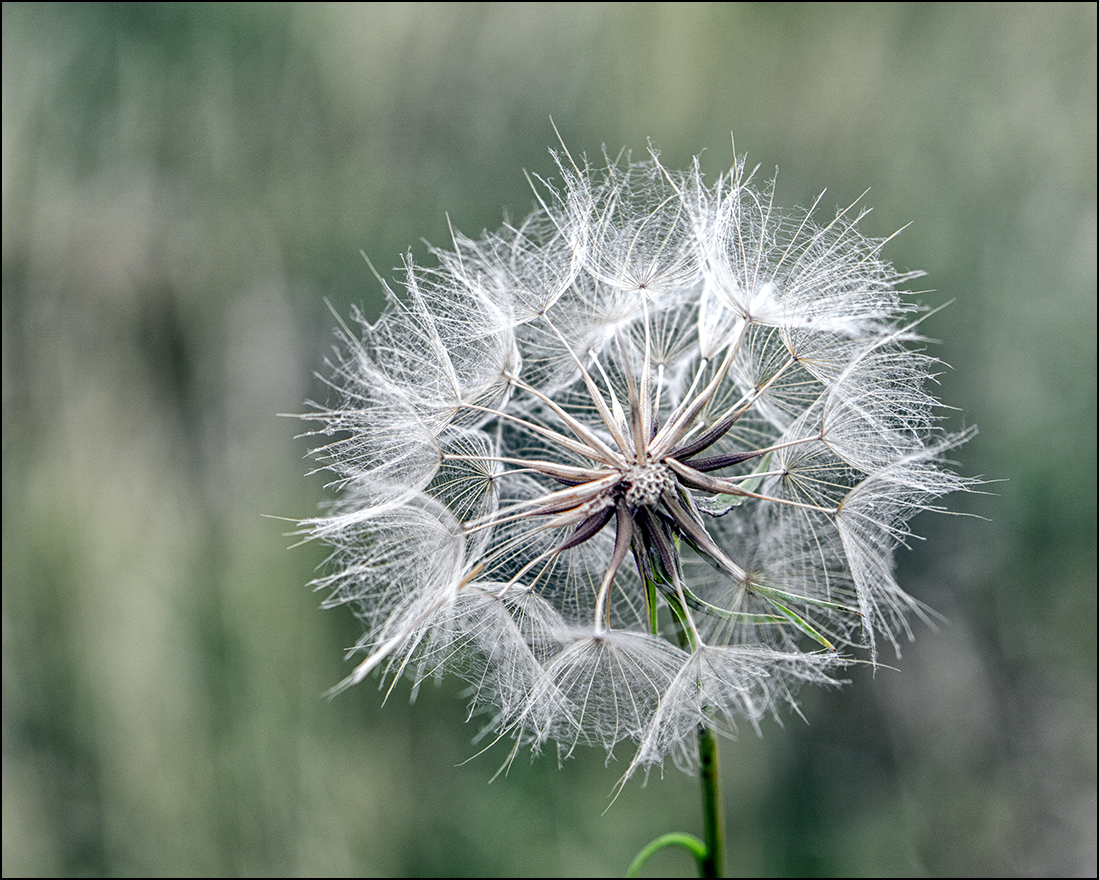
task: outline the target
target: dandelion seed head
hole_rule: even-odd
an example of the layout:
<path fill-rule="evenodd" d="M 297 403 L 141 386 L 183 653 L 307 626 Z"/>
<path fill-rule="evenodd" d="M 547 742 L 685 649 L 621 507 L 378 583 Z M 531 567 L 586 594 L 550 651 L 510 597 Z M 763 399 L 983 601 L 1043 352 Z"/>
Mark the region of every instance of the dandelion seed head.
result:
<path fill-rule="evenodd" d="M 487 716 L 487 728 L 538 748 L 554 740 L 565 756 L 580 744 L 636 749 L 628 773 L 670 758 L 689 767 L 699 723 L 732 734 L 795 702 L 800 684 L 834 682 L 834 672 L 864 650 L 875 660 L 879 636 L 897 648 L 923 608 L 896 583 L 893 551 L 909 537 L 908 520 L 942 496 L 974 485 L 945 467 L 942 456 L 973 433 L 949 434 L 939 424 L 940 403 L 927 391 L 938 364 L 919 350 L 918 318 L 900 286 L 915 275 L 896 272 L 880 255 L 884 242 L 858 231 L 864 209 L 854 204 L 821 223 L 818 208 L 788 213 L 775 208 L 773 183 L 757 188 L 742 159 L 711 183 L 694 162 L 687 172 L 670 171 L 653 151 L 640 162 L 627 155 L 596 169 L 565 151 L 554 154 L 560 181 L 532 178 L 539 205 L 528 218 L 472 240 L 455 232 L 451 249 L 434 249 L 432 268 L 406 261 L 403 279 L 378 321 L 340 330 L 328 381 L 332 400 L 308 414 L 323 439 L 315 455 L 336 474 L 339 496 L 328 515 L 304 522 L 306 533 L 334 547 L 329 570 L 314 583 L 332 605 L 351 605 L 365 629 L 353 652 L 364 657 L 344 684 L 357 683 L 375 670 L 420 681 L 450 672 L 470 682 L 471 713 Z"/>

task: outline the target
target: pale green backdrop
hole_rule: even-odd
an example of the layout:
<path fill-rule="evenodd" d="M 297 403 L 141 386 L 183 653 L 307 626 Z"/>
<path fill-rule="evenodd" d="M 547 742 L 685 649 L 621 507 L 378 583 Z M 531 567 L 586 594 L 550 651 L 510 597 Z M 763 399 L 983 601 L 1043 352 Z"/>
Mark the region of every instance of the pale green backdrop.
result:
<path fill-rule="evenodd" d="M 426 688 L 412 707 L 403 683 L 385 704 L 370 683 L 328 702 L 321 695 L 348 671 L 340 652 L 358 633 L 348 614 L 322 611 L 306 586 L 324 550 L 292 545 L 290 519 L 311 516 L 326 493 L 289 418 L 318 387 L 335 317 L 356 302 L 376 316 L 380 293 L 358 251 L 383 268 L 448 237 L 447 220 L 471 235 L 529 211 L 533 198 L 522 171 L 552 175 L 553 120 L 574 153 L 657 146 L 673 168 L 700 152 L 711 174 L 731 163 L 730 132 L 766 178 L 779 166 L 778 203 L 809 204 L 825 186 L 825 214 L 870 188 L 865 229 L 878 236 L 912 224 L 885 252 L 902 269 L 924 268 L 927 304 L 954 303 L 925 324 L 946 363 L 941 389 L 954 430 L 976 422 L 981 435 L 956 453 L 960 471 L 1003 481 L 953 504 L 984 519 L 921 516 L 915 527 L 930 538 L 901 555 L 901 583 L 948 618 L 938 633 L 922 627 L 894 671 L 858 669 L 846 690 L 807 693 L 803 713 L 723 746 L 730 871 L 748 875 L 1095 875 L 1096 865 L 1096 9 L 1094 5 L 596 5 L 3 4 L 3 874 L 8 875 L 620 875 L 641 845 L 665 830 L 700 830 L 696 781 L 670 768 L 604 808 L 624 764 L 587 751 L 562 766 L 548 753 L 489 783 L 507 748 L 476 757 L 457 682 Z M 687 855 L 670 850 L 650 863 L 649 874 L 692 874 Z"/>

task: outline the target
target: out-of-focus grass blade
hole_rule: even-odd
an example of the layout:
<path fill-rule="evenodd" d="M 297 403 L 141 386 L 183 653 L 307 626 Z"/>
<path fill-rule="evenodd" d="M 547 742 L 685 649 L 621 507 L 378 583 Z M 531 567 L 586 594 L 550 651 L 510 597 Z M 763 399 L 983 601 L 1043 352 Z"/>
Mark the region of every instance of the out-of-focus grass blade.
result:
<path fill-rule="evenodd" d="M 826 600 L 795 594 L 769 587 L 753 584 L 752 591 L 768 599 L 827 608 L 847 613 L 861 616 L 861 610 L 843 604 Z"/>
<path fill-rule="evenodd" d="M 797 627 L 827 649 L 834 650 L 834 646 L 807 621 L 799 615 L 776 600 L 770 599 L 771 604 L 775 607 L 791 622 Z"/>

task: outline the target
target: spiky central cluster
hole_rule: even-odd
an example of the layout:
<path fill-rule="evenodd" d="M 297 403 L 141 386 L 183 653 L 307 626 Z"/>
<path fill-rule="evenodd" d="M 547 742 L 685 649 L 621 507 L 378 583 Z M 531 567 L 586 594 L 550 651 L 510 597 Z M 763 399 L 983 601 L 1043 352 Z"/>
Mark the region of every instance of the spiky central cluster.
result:
<path fill-rule="evenodd" d="M 665 377 L 652 366 L 651 320 L 645 308 L 640 320 L 644 339 L 633 373 L 627 372 L 621 384 L 610 381 L 607 366 L 593 358 L 590 370 L 546 314 L 540 318 L 566 351 L 576 370 L 577 396 L 568 408 L 512 373 L 506 379 L 527 405 L 498 410 L 477 406 L 541 443 L 542 457 L 500 457 L 497 461 L 547 478 L 564 488 L 543 490 L 465 524 L 467 537 L 504 525 L 537 519 L 536 531 L 568 529 L 558 541 L 509 571 L 506 585 L 535 584 L 552 576 L 558 557 L 596 538 L 614 520 L 613 548 L 603 570 L 595 601 L 595 630 L 610 626 L 611 586 L 631 551 L 645 589 L 650 619 L 655 619 L 656 589 L 678 610 L 686 629 L 693 630 L 689 607 L 702 608 L 682 579 L 679 548 L 685 543 L 734 582 L 751 586 L 751 577 L 713 538 L 695 498 L 695 493 L 734 499 L 726 507 L 749 498 L 833 516 L 838 508 L 761 494 L 748 487 L 774 475 L 764 465 L 773 453 L 820 440 L 817 434 L 743 450 L 731 432 L 778 380 L 797 366 L 798 357 L 789 351 L 766 378 L 729 398 L 730 370 L 748 343 L 750 322 L 743 320 L 729 336 L 719 359 L 701 359 L 675 405 L 660 406 Z M 757 458 L 765 463 L 748 472 L 725 477 L 718 472 Z"/>

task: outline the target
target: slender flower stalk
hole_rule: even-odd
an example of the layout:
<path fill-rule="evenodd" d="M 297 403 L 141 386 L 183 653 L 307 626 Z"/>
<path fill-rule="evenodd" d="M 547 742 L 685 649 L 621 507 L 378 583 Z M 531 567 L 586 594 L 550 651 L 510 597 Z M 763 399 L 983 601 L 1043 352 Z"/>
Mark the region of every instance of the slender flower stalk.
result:
<path fill-rule="evenodd" d="M 851 205 L 820 226 L 810 210 L 783 214 L 772 205 L 773 184 L 755 187 L 742 159 L 710 184 L 695 163 L 686 173 L 667 170 L 652 149 L 645 161 L 609 161 L 601 170 L 554 152 L 560 181 L 533 179 L 540 206 L 525 220 L 474 240 L 454 233 L 452 248 L 433 250 L 436 267 L 407 264 L 399 295 L 384 282 L 389 306 L 373 325 L 354 312 L 358 330 L 342 325 L 328 381 L 333 400 L 308 414 L 326 440 L 315 452 L 336 475 L 339 497 L 327 515 L 304 522 L 306 533 L 333 546 L 329 571 L 314 582 L 329 606 L 350 605 L 362 621 L 361 660 L 337 690 L 382 670 L 387 680 L 456 673 L 471 683 L 471 713 L 488 713 L 488 728 L 536 749 L 553 740 L 564 758 L 580 744 L 634 749 L 624 779 L 669 757 L 685 771 L 701 767 L 708 839 L 697 847 L 707 876 L 721 872 L 722 838 L 716 739 L 794 702 L 801 683 L 828 683 L 858 648 L 875 662 L 881 637 L 896 649 L 922 607 L 895 582 L 892 557 L 912 515 L 971 483 L 942 467 L 942 455 L 972 433 L 948 434 L 937 423 L 938 401 L 925 390 L 938 364 L 919 350 L 919 311 L 898 288 L 920 273 L 898 273 L 879 256 L 884 243 L 857 230 L 865 209 Z"/>

